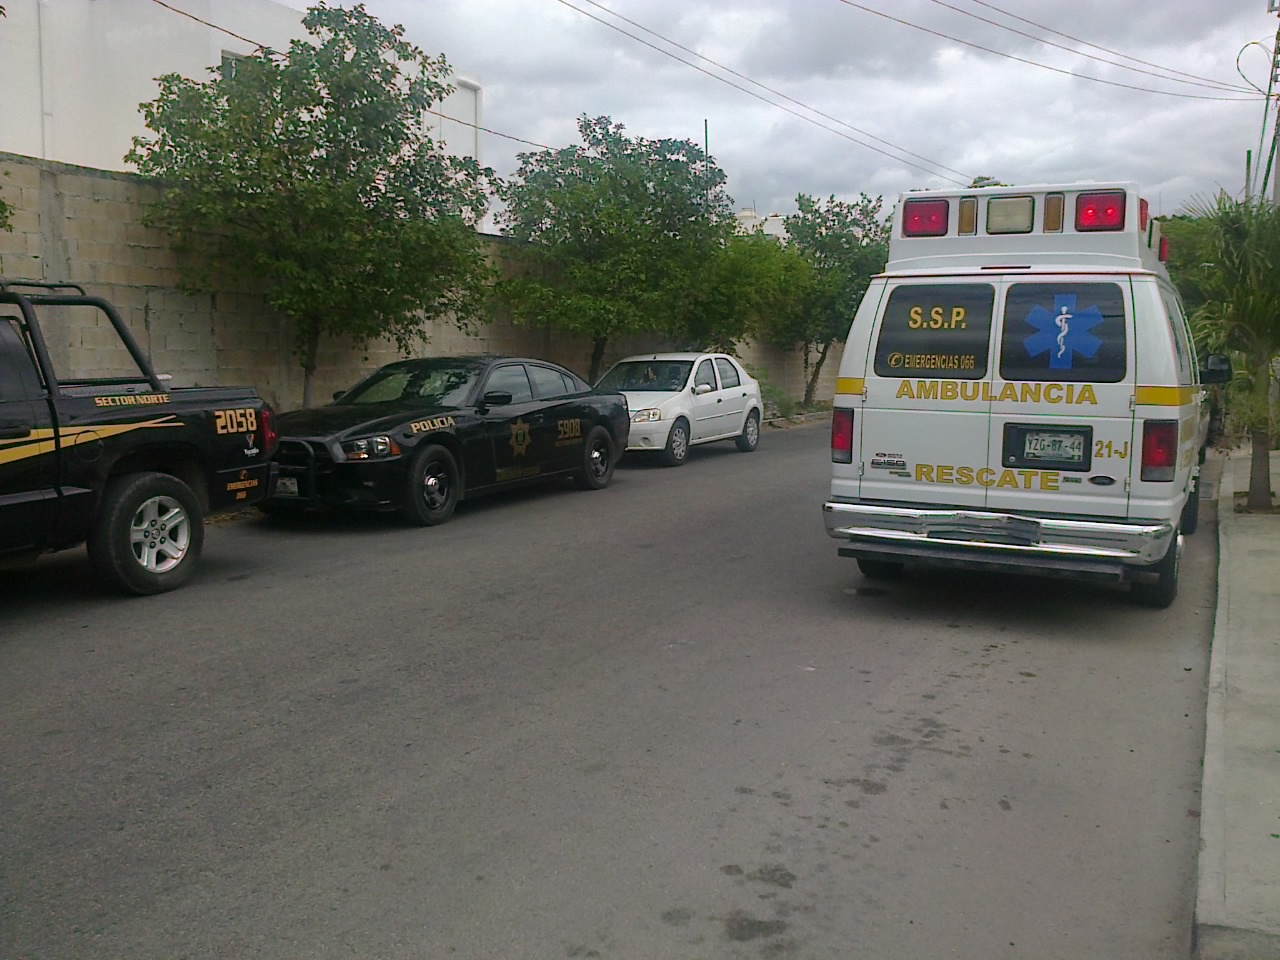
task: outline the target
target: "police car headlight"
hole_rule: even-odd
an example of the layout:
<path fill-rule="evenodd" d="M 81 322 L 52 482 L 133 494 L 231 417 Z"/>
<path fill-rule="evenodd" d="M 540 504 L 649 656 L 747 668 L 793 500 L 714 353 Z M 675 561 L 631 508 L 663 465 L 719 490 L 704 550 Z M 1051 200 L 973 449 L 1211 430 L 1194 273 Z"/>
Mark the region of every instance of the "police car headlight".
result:
<path fill-rule="evenodd" d="M 379 436 L 348 441 L 341 444 L 341 448 L 347 460 L 363 460 L 382 459 L 399 455 L 401 451 L 397 443 L 389 436 L 383 435 Z"/>
<path fill-rule="evenodd" d="M 631 422 L 636 423 L 643 423 L 661 420 L 661 411 L 657 408 L 644 408 L 631 413 Z"/>

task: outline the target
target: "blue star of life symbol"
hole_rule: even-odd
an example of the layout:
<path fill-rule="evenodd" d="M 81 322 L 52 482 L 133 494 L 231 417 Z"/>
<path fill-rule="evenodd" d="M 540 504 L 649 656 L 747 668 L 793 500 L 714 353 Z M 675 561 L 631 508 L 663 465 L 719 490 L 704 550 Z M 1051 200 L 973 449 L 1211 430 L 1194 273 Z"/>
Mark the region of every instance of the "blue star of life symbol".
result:
<path fill-rule="evenodd" d="M 1103 342 L 1089 331 L 1105 319 L 1095 305 L 1077 312 L 1077 296 L 1073 294 L 1055 294 L 1052 312 L 1038 305 L 1029 311 L 1025 322 L 1038 329 L 1036 333 L 1028 335 L 1023 341 L 1029 356 L 1034 358 L 1048 351 L 1050 369 L 1071 369 L 1073 354 L 1079 354 L 1091 360 Z"/>

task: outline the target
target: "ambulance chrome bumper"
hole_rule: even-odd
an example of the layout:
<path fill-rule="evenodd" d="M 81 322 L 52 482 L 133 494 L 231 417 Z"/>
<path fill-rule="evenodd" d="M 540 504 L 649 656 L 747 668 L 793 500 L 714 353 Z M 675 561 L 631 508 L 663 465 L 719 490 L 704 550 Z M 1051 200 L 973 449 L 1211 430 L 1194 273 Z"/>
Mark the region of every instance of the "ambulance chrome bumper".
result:
<path fill-rule="evenodd" d="M 1147 566 L 1163 558 L 1177 532 L 1173 524 L 1029 517 L 1021 515 L 969 509 L 893 506 L 827 501 L 823 507 L 825 526 L 830 537 L 849 541 L 851 550 L 841 549 L 842 554 L 864 548 L 868 554 L 926 560 L 935 553 L 953 558 L 964 556 L 980 562 L 986 559 L 1005 565 L 1036 566 L 1057 561 Z"/>

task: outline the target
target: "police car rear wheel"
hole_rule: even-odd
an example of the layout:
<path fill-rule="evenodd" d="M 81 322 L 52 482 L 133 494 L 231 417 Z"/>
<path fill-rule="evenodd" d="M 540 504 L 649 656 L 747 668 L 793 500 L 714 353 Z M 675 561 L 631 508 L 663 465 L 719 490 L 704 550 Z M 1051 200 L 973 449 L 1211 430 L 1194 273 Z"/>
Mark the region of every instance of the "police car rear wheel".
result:
<path fill-rule="evenodd" d="M 412 525 L 425 526 L 442 524 L 452 516 L 458 500 L 460 481 L 456 460 L 447 448 L 431 443 L 415 455 L 408 472 L 405 500 L 401 507 L 401 514 L 404 520 Z"/>
<path fill-rule="evenodd" d="M 613 442 L 608 430 L 598 424 L 588 431 L 584 445 L 583 462 L 575 481 L 578 487 L 591 490 L 602 489 L 607 486 L 611 479 L 615 463 Z"/>
<path fill-rule="evenodd" d="M 748 415 L 741 434 L 736 439 L 736 444 L 739 451 L 744 452 L 752 452 L 757 448 L 760 434 L 760 416 L 758 411 L 753 410 Z"/>
<path fill-rule="evenodd" d="M 1177 596 L 1182 541 L 1180 533 L 1171 544 L 1164 558 L 1150 570 L 1156 577 L 1152 580 L 1135 582 L 1132 587 L 1131 596 L 1133 600 L 1143 605 L 1159 609 L 1168 608 Z"/>
<path fill-rule="evenodd" d="M 861 573 L 868 579 L 879 580 L 896 579 L 903 573 L 904 563 L 897 562 L 862 558 L 857 558 L 857 564 Z"/>
<path fill-rule="evenodd" d="M 187 485 L 171 475 L 157 472 L 144 472 L 118 477 L 107 486 L 97 522 L 87 544 L 90 559 L 101 575 L 113 586 L 125 592 L 141 595 L 161 593 L 182 586 L 194 574 L 204 537 L 202 510 L 198 499 Z"/>
<path fill-rule="evenodd" d="M 681 466 L 687 458 L 689 443 L 689 426 L 686 420 L 680 417 L 673 425 L 669 434 L 667 442 L 662 454 L 663 463 L 668 466 Z"/>

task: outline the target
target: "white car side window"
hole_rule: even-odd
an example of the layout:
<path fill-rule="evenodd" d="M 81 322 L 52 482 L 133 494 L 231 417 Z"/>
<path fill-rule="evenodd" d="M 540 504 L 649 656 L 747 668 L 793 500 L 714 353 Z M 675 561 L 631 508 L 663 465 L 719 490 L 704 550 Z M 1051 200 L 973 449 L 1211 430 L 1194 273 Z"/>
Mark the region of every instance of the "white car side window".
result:
<path fill-rule="evenodd" d="M 713 365 L 711 359 L 705 359 L 699 365 L 695 379 L 695 387 L 705 384 L 710 386 L 714 391 L 717 386 Z"/>
<path fill-rule="evenodd" d="M 715 361 L 720 377 L 721 382 L 724 388 L 736 387 L 740 385 L 741 381 L 736 368 L 732 361 L 726 358 L 721 358 L 717 357 Z"/>

